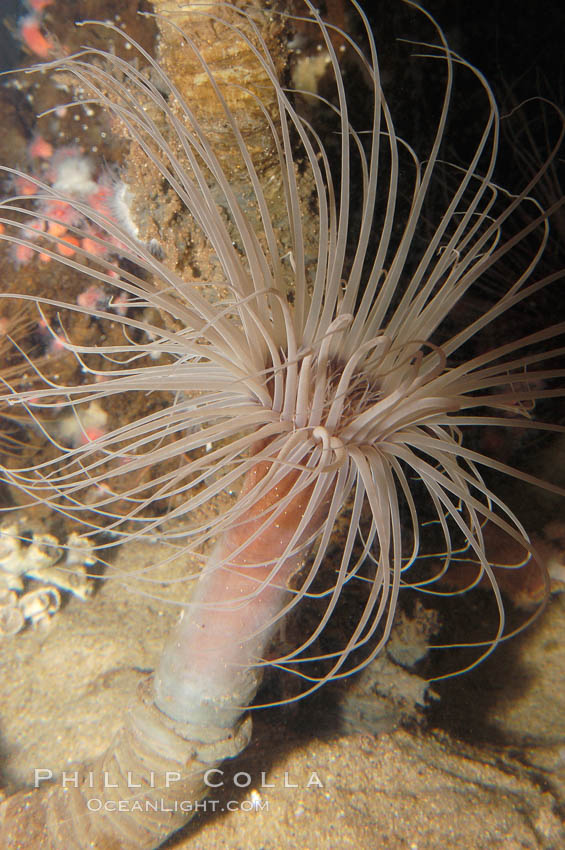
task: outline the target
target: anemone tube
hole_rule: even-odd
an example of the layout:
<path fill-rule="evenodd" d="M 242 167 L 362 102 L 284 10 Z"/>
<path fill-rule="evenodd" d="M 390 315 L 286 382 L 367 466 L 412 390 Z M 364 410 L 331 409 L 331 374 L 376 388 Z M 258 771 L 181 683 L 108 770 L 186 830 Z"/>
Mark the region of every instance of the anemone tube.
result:
<path fill-rule="evenodd" d="M 492 181 L 498 141 L 498 113 L 490 88 L 478 72 L 450 51 L 438 27 L 435 43 L 420 46 L 430 62 L 443 63 L 446 83 L 430 148 L 421 159 L 397 136 L 381 86 L 374 37 L 361 8 L 353 2 L 366 47 L 324 21 L 307 0 L 302 17 L 252 13 L 227 4 L 183 9 L 196 23 L 161 21 L 181 42 L 213 100 L 212 124 L 218 123 L 239 165 L 232 176 L 210 129 L 159 63 L 123 34 L 151 74 L 103 50 L 90 48 L 41 67 L 73 76 L 82 99 L 106 108 L 190 213 L 221 268 L 221 282 L 188 282 L 118 223 L 35 179 L 42 194 L 67 202 L 108 236 L 96 238 L 104 253 L 78 247 L 74 259 L 55 252 L 63 238 L 47 232 L 41 244 L 30 239 L 21 215 L 40 217 L 15 198 L 2 202 L 3 240 L 26 245 L 130 298 L 127 316 L 98 307 L 90 314 L 124 329 L 124 343 L 82 347 L 67 335 L 64 344 L 95 382 L 62 387 L 45 374 L 45 388 L 4 394 L 31 415 L 64 403 L 72 408 L 115 394 L 166 388 L 173 398 L 171 405 L 34 466 L 3 469 L 3 480 L 25 494 L 30 505 L 39 502 L 83 523 L 92 536 L 103 527 L 121 543 L 157 533 L 174 544 L 182 536 L 173 522 L 184 520 L 183 549 L 205 563 L 195 592 L 165 648 L 153 678 L 143 681 L 114 741 L 95 765 L 84 766 L 80 788 L 45 787 L 38 792 L 22 792 L 2 803 L 2 847 L 154 849 L 191 817 L 174 804 L 206 796 L 206 771 L 245 748 L 250 736 L 249 707 L 267 663 L 298 671 L 308 693 L 331 680 L 353 673 L 376 656 L 390 634 L 398 593 L 417 557 L 421 532 L 415 478 L 430 501 L 445 542 L 445 571 L 458 532 L 472 551 L 495 596 L 500 614 L 495 634 L 479 647 L 481 657 L 489 653 L 505 633 L 502 599 L 484 549 L 482 526 L 487 519 L 529 549 L 527 534 L 515 514 L 491 491 L 479 468 L 486 465 L 527 482 L 544 484 L 464 445 L 461 433 L 470 426 L 532 427 L 519 412 L 537 399 L 560 396 L 563 371 L 552 364 L 565 350 L 552 342 L 565 331 L 563 322 L 468 355 L 467 344 L 560 276 L 532 277 L 547 240 L 549 215 L 529 194 L 535 182 L 509 197 Z M 338 126 L 339 187 L 333 183 L 330 156 L 279 80 L 279 63 L 263 34 L 273 19 L 315 25 L 336 90 L 336 106 L 315 93 L 307 95 L 333 114 Z M 431 229 L 422 214 L 435 174 L 447 166 L 440 159 L 456 67 L 475 77 L 488 102 L 488 117 L 468 166 L 451 168 L 455 188 Z M 482 277 L 523 241 L 532 255 L 485 312 L 450 332 L 448 318 Z M 240 45 L 262 81 L 255 88 L 221 76 L 197 40 L 198 22 Z M 258 156 L 230 97 L 234 92 L 250 99 L 268 137 L 284 212 L 282 224 L 275 217 Z M 315 646 L 349 582 L 367 587 L 365 605 L 340 651 L 320 653 Z M 335 45 L 337 34 L 355 58 L 373 99 L 368 137 L 354 127 Z M 269 660 L 269 647 L 278 625 L 308 597 L 326 604 L 319 622 L 294 650 Z M 345 504 L 351 510 L 339 565 L 319 589 L 332 530 Z M 142 780 L 135 811 L 90 814 L 87 799 L 131 799 L 130 774 Z M 239 495 L 212 524 L 190 518 L 202 505 L 235 488 Z M 143 482 L 119 491 L 119 480 L 162 463 L 149 494 Z M 305 222 L 305 188 L 295 166 L 299 151 L 317 213 Z M 414 174 L 407 213 L 398 196 L 401 169 Z M 151 503 L 183 495 L 182 505 L 158 517 L 149 510 Z M 509 220 L 525 207 L 531 214 L 522 229 L 503 240 Z M 42 297 L 43 306 L 80 314 L 88 308 Z M 362 189 L 360 201 L 350 192 L 351 162 L 356 161 Z M 255 212 L 248 212 L 239 189 L 245 183 Z M 181 455 L 191 459 L 170 469 L 165 462 Z M 351 247 L 353 209 L 361 211 Z M 94 357 L 105 357 L 111 368 L 97 367 Z M 113 262 L 117 240 L 123 264 Z M 401 522 L 401 510 L 408 516 L 409 534 Z"/>

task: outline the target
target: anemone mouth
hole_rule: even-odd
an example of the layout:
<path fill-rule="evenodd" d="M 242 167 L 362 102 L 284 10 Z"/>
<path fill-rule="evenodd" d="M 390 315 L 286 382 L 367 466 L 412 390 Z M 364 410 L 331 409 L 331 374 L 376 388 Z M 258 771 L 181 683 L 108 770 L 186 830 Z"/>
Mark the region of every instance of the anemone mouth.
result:
<path fill-rule="evenodd" d="M 292 555 L 305 563 L 276 619 L 280 620 L 308 598 L 322 600 L 323 614 L 298 648 L 278 659 L 278 666 L 297 669 L 311 688 L 358 668 L 377 653 L 389 634 L 399 589 L 412 582 L 425 592 L 446 573 L 455 553 L 467 546 L 478 567 L 470 586 L 487 577 L 501 615 L 493 638 L 478 650 L 484 654 L 501 638 L 504 626 L 503 602 L 484 545 L 483 525 L 488 520 L 528 548 L 526 529 L 485 480 L 485 466 L 530 483 L 535 478 L 464 443 L 463 432 L 478 425 L 521 430 L 534 425 L 526 413 L 535 401 L 562 396 L 562 347 L 553 341 L 565 331 L 565 322 L 498 341 L 492 328 L 560 278 L 560 272 L 535 279 L 535 269 L 547 241 L 548 213 L 531 196 L 533 180 L 517 195 L 507 195 L 494 181 L 499 119 L 492 92 L 480 74 L 449 49 L 438 27 L 434 44 L 418 44 L 423 60 L 442 65 L 446 78 L 428 151 L 420 157 L 397 135 L 381 84 L 375 42 L 364 15 L 354 3 L 365 31 L 366 52 L 305 2 L 334 82 L 335 102 L 310 92 L 316 108 L 328 110 L 338 127 L 339 186 L 332 173 L 334 165 L 311 120 L 302 117 L 291 92 L 280 85 L 272 57 L 252 17 L 237 9 L 224 26 L 240 40 L 274 100 L 267 107 L 255 89 L 248 93 L 262 120 L 276 166 L 279 207 L 268 192 L 272 173 L 265 175 L 225 93 L 225 84 L 192 33 L 177 33 L 204 81 L 233 147 L 241 193 L 225 162 L 225 145 L 216 143 L 174 79 L 131 37 L 121 34 L 145 68 L 100 49 L 88 48 L 41 68 L 74 79 L 80 106 L 100 105 L 132 140 L 134 168 L 150 167 L 182 224 L 192 216 L 191 239 L 206 243 L 208 276 L 188 275 L 178 227 L 160 256 L 106 209 L 94 206 L 90 186 L 70 194 L 40 174 L 31 177 L 35 200 L 5 199 L 0 206 L 7 231 L 0 238 L 103 287 L 94 309 L 51 294 L 12 296 L 39 302 L 48 331 L 77 370 L 67 383 L 31 357 L 25 360 L 43 387 L 22 391 L 7 380 L 4 401 L 25 412 L 51 446 L 40 463 L 4 466 L 2 480 L 19 490 L 27 507 L 38 503 L 82 524 L 87 536 L 107 535 L 97 543 L 101 559 L 118 542 L 158 537 L 202 563 L 214 537 L 243 526 L 254 510 L 253 540 L 300 503 L 301 512 L 283 552 L 259 562 L 274 579 L 279 562 Z M 442 158 L 455 73 L 468 72 L 484 94 L 487 112 L 467 167 L 451 166 Z M 315 648 L 346 587 L 356 583 L 364 590 L 361 611 L 343 647 L 327 654 Z M 334 38 L 342 36 L 361 67 L 371 102 L 363 129 L 355 127 Z M 432 578 L 409 580 L 424 535 L 418 524 L 424 499 L 444 545 Z M 521 243 L 529 253 L 503 289 L 482 309 L 483 280 Z M 120 424 L 89 441 L 83 413 L 96 403 L 110 404 Z M 63 410 L 77 426 L 79 444 L 69 447 L 41 416 Z M 332 568 L 324 567 L 333 532 L 344 509 L 350 517 Z M 154 408 L 129 415 L 118 399 L 159 396 Z M 434 211 L 432 186 L 449 174 L 448 199 Z M 95 322 L 106 340 L 74 334 L 80 320 Z M 327 675 L 306 674 L 300 657 L 329 663 Z M 152 225 L 162 236 L 166 212 L 152 210 Z M 535 212 L 514 231 L 509 224 L 525 207 Z M 280 505 L 260 506 L 279 487 Z M 53 226 L 70 210 L 63 235 Z M 469 309 L 467 298 L 478 292 L 479 309 Z M 400 182 L 403 169 L 411 175 L 410 187 Z M 359 195 L 354 198 L 353 171 L 358 175 Z M 116 309 L 118 295 L 126 298 L 122 313 Z M 223 501 L 217 516 L 208 506 Z M 117 26 L 98 24 L 115 36 Z M 246 88 L 231 82 L 232 93 Z"/>

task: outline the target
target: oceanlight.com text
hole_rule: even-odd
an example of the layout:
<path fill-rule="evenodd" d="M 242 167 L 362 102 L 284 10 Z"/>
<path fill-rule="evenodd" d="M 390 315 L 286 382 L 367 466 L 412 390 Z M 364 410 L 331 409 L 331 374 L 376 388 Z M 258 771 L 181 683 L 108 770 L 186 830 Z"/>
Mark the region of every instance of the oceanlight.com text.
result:
<path fill-rule="evenodd" d="M 269 801 L 261 799 L 257 793 L 251 799 L 239 801 L 235 800 L 223 801 L 213 799 L 176 801 L 172 803 L 163 799 L 151 800 L 141 800 L 137 799 L 125 800 L 103 800 L 96 797 L 90 798 L 87 802 L 88 811 L 95 813 L 100 812 L 164 812 L 171 813 L 180 811 L 188 813 L 226 811 L 241 811 L 245 812 L 260 811 L 269 811 Z"/>

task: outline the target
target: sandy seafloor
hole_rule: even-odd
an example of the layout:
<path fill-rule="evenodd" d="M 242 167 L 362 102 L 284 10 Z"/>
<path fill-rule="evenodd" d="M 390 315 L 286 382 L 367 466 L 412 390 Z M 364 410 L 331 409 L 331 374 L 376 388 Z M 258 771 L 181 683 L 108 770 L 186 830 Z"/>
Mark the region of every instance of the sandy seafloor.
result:
<path fill-rule="evenodd" d="M 234 764 L 225 764 L 225 785 L 210 797 L 209 808 L 166 847 L 243 850 L 284 850 L 288 848 L 383 848 L 415 850 L 500 848 L 504 850 L 559 850 L 565 843 L 561 817 L 565 812 L 565 594 L 555 594 L 540 621 L 510 644 L 499 648 L 494 658 L 466 678 L 441 687 L 442 713 L 431 696 L 424 698 L 424 686 L 384 656 L 363 679 L 315 700 L 256 713 L 252 744 Z M 6 794 L 33 783 L 34 769 L 71 770 L 73 763 L 93 758 L 106 748 L 140 677 L 151 673 L 176 611 L 115 581 L 101 583 L 95 595 L 86 602 L 70 597 L 47 629 L 26 629 L 0 645 L 0 750 L 2 783 Z M 150 566 L 159 559 L 159 546 L 131 544 L 121 548 L 114 569 Z M 2 272 L 13 286 L 33 284 L 30 268 L 17 270 L 3 257 Z M 24 137 L 28 119 L 12 125 L 10 138 L 2 140 L 3 153 Z M 250 777 L 249 787 L 238 788 L 233 779 L 237 770 Z M 95 17 L 109 4 L 88 2 L 88 15 Z M 72 281 L 56 278 L 57 286 L 65 293 Z M 306 787 L 314 772 L 322 785 Z M 55 271 L 42 271 L 43 280 L 56 279 Z"/>
<path fill-rule="evenodd" d="M 208 812 L 200 816 L 167 847 L 242 850 L 270 850 L 343 847 L 433 850 L 438 848 L 559 850 L 565 837 L 559 815 L 565 804 L 565 594 L 555 596 L 541 621 L 520 638 L 498 651 L 494 660 L 465 682 L 466 694 L 458 709 L 465 714 L 466 739 L 427 725 L 413 701 L 423 693 L 398 666 L 394 689 L 390 683 L 391 670 L 383 658 L 377 659 L 370 684 L 352 681 L 337 701 L 329 696 L 284 709 L 274 708 L 256 714 L 252 744 L 234 763 L 224 763 L 224 786 L 211 793 Z M 72 598 L 46 631 L 29 629 L 2 643 L 0 713 L 2 773 L 7 791 L 33 783 L 35 768 L 71 772 L 73 762 L 89 760 L 105 749 L 142 674 L 152 669 L 174 615 L 169 606 L 134 596 L 120 583 L 108 582 L 87 603 Z M 160 547 L 124 545 L 115 567 L 153 564 Z"/>

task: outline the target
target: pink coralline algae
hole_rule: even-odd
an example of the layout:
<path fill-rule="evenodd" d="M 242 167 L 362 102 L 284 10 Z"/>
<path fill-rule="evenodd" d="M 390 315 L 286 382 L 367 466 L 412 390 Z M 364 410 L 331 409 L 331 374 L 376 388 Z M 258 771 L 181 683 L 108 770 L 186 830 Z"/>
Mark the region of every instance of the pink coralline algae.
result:
<path fill-rule="evenodd" d="M 54 48 L 56 44 L 49 36 L 44 34 L 43 14 L 44 10 L 47 6 L 52 5 L 53 0 L 27 0 L 26 4 L 31 12 L 18 20 L 18 36 L 22 43 L 30 52 L 43 59 L 47 58 Z"/>
<path fill-rule="evenodd" d="M 28 157 L 35 165 L 27 177 L 16 173 L 12 179 L 17 192 L 23 197 L 35 200 L 33 212 L 26 224 L 25 237 L 38 245 L 36 251 L 29 245 L 14 244 L 12 248 L 12 257 L 17 264 L 29 263 L 36 255 L 43 262 L 50 262 L 52 250 L 65 257 L 72 257 L 78 248 L 94 257 L 106 256 L 114 248 L 117 255 L 124 246 L 119 240 L 111 236 L 104 224 L 110 222 L 128 223 L 131 234 L 137 238 L 135 226 L 129 217 L 127 206 L 129 194 L 126 185 L 98 167 L 78 146 L 68 146 L 55 149 L 42 137 L 36 135 L 28 147 Z M 46 251 L 40 250 L 44 243 Z"/>

